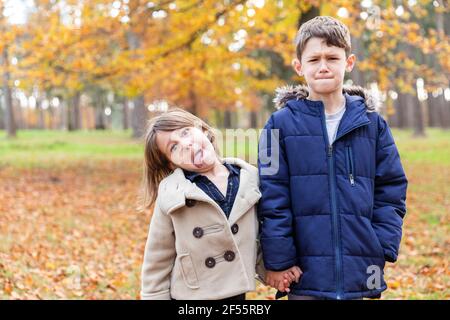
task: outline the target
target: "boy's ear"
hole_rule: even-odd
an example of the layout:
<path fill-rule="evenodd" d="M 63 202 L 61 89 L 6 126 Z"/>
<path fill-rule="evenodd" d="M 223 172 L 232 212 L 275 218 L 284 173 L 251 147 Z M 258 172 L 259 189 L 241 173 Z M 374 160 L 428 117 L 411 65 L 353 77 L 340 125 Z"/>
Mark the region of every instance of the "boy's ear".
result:
<path fill-rule="evenodd" d="M 354 66 L 356 62 L 356 56 L 353 54 L 349 55 L 349 56 L 346 61 L 346 70 L 347 72 L 351 72 L 354 67 Z"/>
<path fill-rule="evenodd" d="M 292 61 L 292 66 L 297 74 L 300 76 L 303 76 L 302 66 L 301 63 L 298 58 L 294 58 Z"/>

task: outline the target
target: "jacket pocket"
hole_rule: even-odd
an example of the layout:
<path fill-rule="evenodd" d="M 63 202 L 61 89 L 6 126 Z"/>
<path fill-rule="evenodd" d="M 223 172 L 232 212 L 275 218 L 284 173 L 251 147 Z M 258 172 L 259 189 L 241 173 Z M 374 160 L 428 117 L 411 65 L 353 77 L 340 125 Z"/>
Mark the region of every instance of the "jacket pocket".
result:
<path fill-rule="evenodd" d="M 185 253 L 187 254 L 183 254 L 179 255 L 180 267 L 182 276 L 185 283 L 188 288 L 193 289 L 198 289 L 199 287 L 199 283 L 197 275 L 195 271 L 194 265 L 192 261 L 191 257 L 189 253 Z"/>
<path fill-rule="evenodd" d="M 203 227 L 203 231 L 205 236 L 207 234 L 216 233 L 222 231 L 224 229 L 224 225 L 222 224 L 216 224 L 212 225 Z"/>
<path fill-rule="evenodd" d="M 350 182 L 351 186 L 355 186 L 355 182 L 354 165 L 353 153 L 352 148 L 351 146 L 347 146 L 346 149 L 346 164 L 349 182 Z"/>
<path fill-rule="evenodd" d="M 378 237 L 371 223 L 370 222 L 370 226 L 372 235 L 372 241 L 374 242 L 377 249 L 377 251 L 378 255 L 384 259 L 384 250 Z"/>

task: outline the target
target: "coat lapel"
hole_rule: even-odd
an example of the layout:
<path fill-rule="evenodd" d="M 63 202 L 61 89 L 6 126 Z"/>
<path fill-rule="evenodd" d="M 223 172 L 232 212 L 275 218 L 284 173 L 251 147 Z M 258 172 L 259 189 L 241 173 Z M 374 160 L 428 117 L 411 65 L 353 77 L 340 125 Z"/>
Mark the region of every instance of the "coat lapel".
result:
<path fill-rule="evenodd" d="M 232 209 L 228 220 L 231 226 L 243 215 L 252 207 L 257 203 L 261 196 L 260 192 L 257 185 L 250 175 L 250 173 L 246 170 L 241 170 L 240 177 L 240 183 Z"/>
<path fill-rule="evenodd" d="M 167 214 L 169 214 L 178 209 L 186 205 L 186 199 L 190 199 L 209 203 L 221 211 L 220 206 L 198 187 L 187 179 L 185 177 L 182 169 L 178 168 L 163 182 L 163 187 L 159 190 L 161 198 L 160 208 Z"/>
<path fill-rule="evenodd" d="M 225 158 L 224 160 L 228 163 L 237 165 L 241 167 L 240 174 L 240 181 L 238 191 L 228 220 L 231 226 L 233 224 L 252 207 L 257 203 L 261 196 L 258 186 L 258 174 L 257 169 L 243 161 L 239 159 L 233 158 Z"/>
<path fill-rule="evenodd" d="M 160 198 L 159 205 L 163 213 L 169 214 L 173 211 L 185 205 L 185 196 L 184 191 L 186 187 L 186 180 L 183 173 L 181 169 L 176 169 L 172 174 L 167 177 L 162 181 L 158 190 L 158 198 Z"/>
<path fill-rule="evenodd" d="M 170 176 L 165 179 L 159 191 L 161 198 L 160 206 L 163 212 L 169 214 L 179 208 L 183 207 L 186 203 L 186 199 L 190 199 L 205 202 L 211 204 L 225 219 L 225 215 L 219 205 L 213 200 L 202 190 L 185 178 L 182 169 L 176 169 Z M 228 221 L 231 226 L 234 223 L 253 206 L 256 204 L 261 196 L 258 186 L 258 177 L 256 168 L 239 159 L 231 158 L 225 158 L 224 161 L 231 164 L 235 164 L 241 167 L 240 174 L 240 182 L 238 190 Z"/>

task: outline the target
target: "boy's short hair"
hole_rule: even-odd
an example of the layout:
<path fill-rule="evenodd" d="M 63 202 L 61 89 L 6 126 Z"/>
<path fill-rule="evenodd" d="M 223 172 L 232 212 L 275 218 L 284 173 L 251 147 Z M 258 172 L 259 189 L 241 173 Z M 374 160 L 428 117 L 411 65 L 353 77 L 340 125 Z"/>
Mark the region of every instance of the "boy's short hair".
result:
<path fill-rule="evenodd" d="M 327 16 L 318 16 L 301 25 L 301 26 L 297 33 L 295 41 L 296 51 L 296 55 L 299 60 L 306 45 L 307 41 L 313 37 L 323 38 L 328 46 L 334 46 L 344 48 L 347 58 L 351 51 L 351 39 L 349 30 L 347 26 L 335 18 Z"/>

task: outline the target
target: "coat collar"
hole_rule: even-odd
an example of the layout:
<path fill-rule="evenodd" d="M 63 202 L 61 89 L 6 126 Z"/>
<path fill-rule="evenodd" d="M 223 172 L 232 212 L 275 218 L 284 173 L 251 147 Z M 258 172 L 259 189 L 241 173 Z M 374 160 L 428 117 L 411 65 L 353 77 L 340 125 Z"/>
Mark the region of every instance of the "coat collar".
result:
<path fill-rule="evenodd" d="M 186 205 L 186 198 L 209 203 L 217 209 L 217 213 L 222 215 L 225 220 L 226 218 L 219 205 L 213 200 L 202 190 L 190 181 L 186 179 L 182 169 L 178 168 L 162 181 L 158 193 L 158 197 L 160 197 L 159 205 L 163 213 L 169 214 Z M 233 207 L 230 213 L 228 220 L 229 224 L 233 224 L 235 222 L 253 206 L 256 204 L 261 196 L 258 186 L 259 185 L 257 169 L 244 161 L 236 158 L 225 158 L 223 161 L 230 164 L 234 164 L 241 167 L 240 174 L 240 183 Z"/>
<path fill-rule="evenodd" d="M 346 110 L 341 120 L 336 136 L 336 140 L 355 129 L 370 123 L 367 113 L 376 112 L 379 108 L 379 102 L 373 94 L 363 88 L 355 86 L 344 86 L 343 92 L 346 102 Z M 277 108 L 282 108 L 286 106 L 294 111 L 299 111 L 313 116 L 324 117 L 324 106 L 322 101 L 314 101 L 307 99 L 309 91 L 308 87 L 303 85 L 289 86 L 277 89 L 277 95 L 274 101 Z"/>
<path fill-rule="evenodd" d="M 303 99 L 307 100 L 309 93 L 309 88 L 304 85 L 291 86 L 293 85 L 287 85 L 276 89 L 276 94 L 274 100 L 275 106 L 278 110 L 282 108 L 291 100 L 299 100 Z M 380 102 L 377 96 L 371 92 L 359 86 L 343 86 L 343 93 L 347 95 L 352 97 L 352 99 L 363 101 L 367 112 L 377 112 L 380 108 Z"/>

